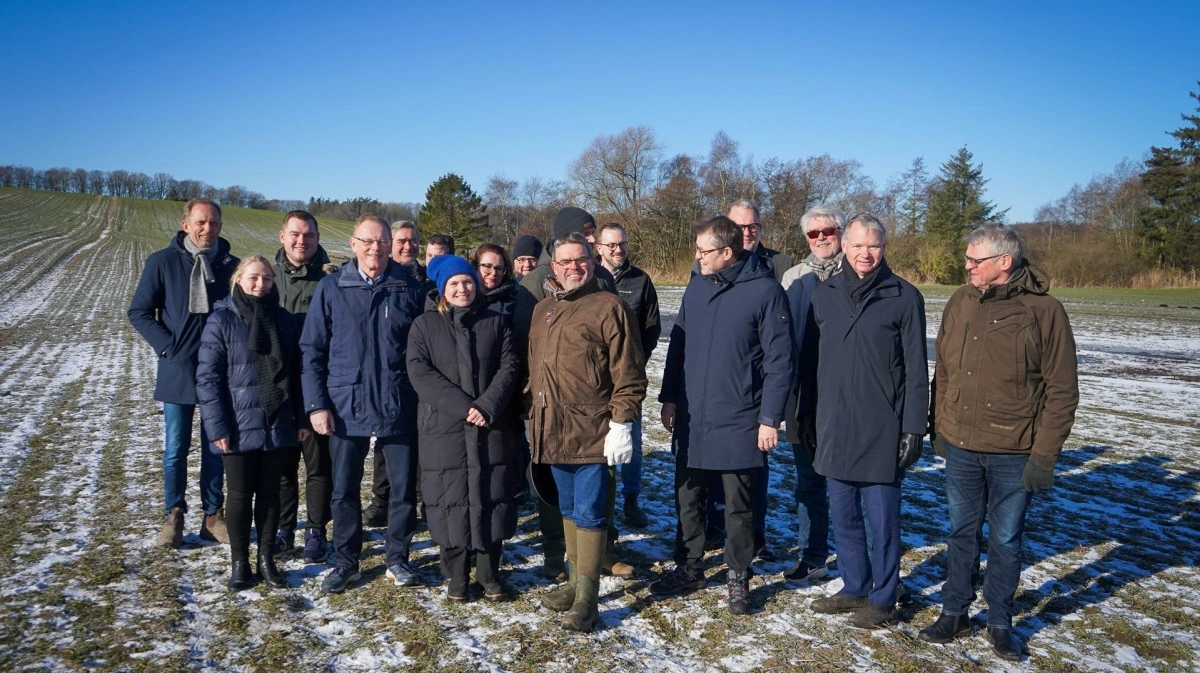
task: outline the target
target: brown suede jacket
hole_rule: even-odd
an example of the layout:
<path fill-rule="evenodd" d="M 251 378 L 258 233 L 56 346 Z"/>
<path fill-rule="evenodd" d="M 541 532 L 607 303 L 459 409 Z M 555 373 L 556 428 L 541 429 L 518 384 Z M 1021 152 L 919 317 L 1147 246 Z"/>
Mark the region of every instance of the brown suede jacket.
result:
<path fill-rule="evenodd" d="M 1028 265 L 1018 270 L 1008 282 L 981 292 L 968 284 L 958 289 L 947 303 L 937 338 L 931 429 L 956 446 L 984 453 L 1026 453 L 1039 468 L 1052 469 L 1073 425 L 1079 397 L 1075 340 L 1063 305 L 1048 294 L 1049 280 L 1042 271 Z"/>
<path fill-rule="evenodd" d="M 638 325 L 629 309 L 617 295 L 600 289 L 594 278 L 582 287 L 558 299 L 550 296 L 537 303 L 532 316 L 529 339 L 529 381 L 527 389 L 532 398 L 530 442 L 533 462 L 552 464 L 580 464 L 605 463 L 604 440 L 609 430 L 608 421 L 633 422 L 637 420 L 647 387 Z"/>

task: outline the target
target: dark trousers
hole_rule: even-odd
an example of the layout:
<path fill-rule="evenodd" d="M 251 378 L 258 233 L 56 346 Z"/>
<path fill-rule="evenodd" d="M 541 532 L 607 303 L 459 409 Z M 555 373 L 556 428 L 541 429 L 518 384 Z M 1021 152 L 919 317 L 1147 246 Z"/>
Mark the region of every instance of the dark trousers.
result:
<path fill-rule="evenodd" d="M 334 522 L 332 536 L 333 566 L 358 568 L 362 545 L 362 509 L 360 492 L 366 457 L 370 449 L 371 438 L 334 435 L 329 439 L 333 471 L 333 489 L 331 505 Z M 375 438 L 375 448 L 384 454 L 388 480 L 390 484 L 389 519 L 386 540 L 386 562 L 388 566 L 408 561 L 410 543 L 416 528 L 416 501 L 415 486 L 417 470 L 414 434 Z"/>
<path fill-rule="evenodd" d="M 371 504 L 375 505 L 380 508 L 388 508 L 391 492 L 385 453 L 377 449 L 373 453 L 373 475 Z M 418 477 L 416 484 L 416 500 L 421 501 L 421 485 Z M 419 441 L 415 437 L 412 446 L 415 453 L 419 450 Z"/>
<path fill-rule="evenodd" d="M 251 524 L 252 517 L 257 532 L 260 549 L 271 549 L 279 522 L 279 491 L 281 458 L 278 450 L 253 450 L 242 453 L 223 454 L 222 458 L 227 482 L 226 509 L 226 523 L 230 541 L 231 559 L 248 561 Z"/>
<path fill-rule="evenodd" d="M 502 541 L 497 541 L 486 546 L 484 550 L 469 550 L 465 547 L 444 547 L 440 548 L 441 566 L 443 575 L 453 582 L 458 581 L 465 583 L 469 578 L 470 572 L 470 564 L 473 556 L 475 563 L 475 580 L 486 587 L 499 583 L 499 567 L 502 556 Z"/>
<path fill-rule="evenodd" d="M 719 476 L 710 475 L 705 511 L 705 518 L 707 529 L 707 537 L 712 538 L 725 535 L 724 504 L 724 489 Z M 675 458 L 676 491 L 687 466 L 688 450 L 690 443 L 690 416 L 682 406 L 677 411 L 676 423 L 672 435 L 672 452 Z M 677 524 L 676 537 L 676 563 L 683 563 L 681 533 Z M 676 497 L 676 509 L 678 518 L 678 501 Z"/>
<path fill-rule="evenodd" d="M 299 505 L 299 487 L 298 472 L 300 457 L 304 459 L 306 475 L 305 494 L 308 520 L 306 526 L 324 531 L 331 518 L 332 464 L 329 448 L 329 437 L 313 432 L 300 446 L 281 449 L 282 471 L 280 490 L 280 529 L 290 533 L 296 531 Z"/>
<path fill-rule="evenodd" d="M 947 578 L 942 591 L 944 613 L 955 616 L 965 614 L 975 596 L 974 589 L 979 572 L 980 531 L 985 515 L 988 523 L 988 561 L 982 593 L 988 605 L 988 626 L 1010 627 L 1015 610 L 1014 598 L 1021 572 L 1021 550 L 1025 517 L 1032 494 L 1025 490 L 1021 479 L 1029 455 L 1000 455 L 968 451 L 947 442 L 946 449 L 946 483 L 950 522 L 947 556 Z"/>
<path fill-rule="evenodd" d="M 897 598 L 900 563 L 900 512 L 901 482 L 884 483 L 856 482 L 827 478 L 839 570 L 844 580 L 843 593 L 866 598 L 871 605 L 884 608 L 894 606 Z M 873 539 L 869 554 L 863 515 L 869 520 Z"/>
<path fill-rule="evenodd" d="M 676 562 L 680 565 L 700 566 L 703 558 L 707 517 L 706 513 L 709 485 L 714 478 L 719 479 L 724 490 L 724 518 L 727 537 L 725 548 L 725 561 L 730 569 L 740 573 L 748 568 L 754 557 L 753 509 L 752 504 L 755 482 L 761 472 L 758 468 L 733 471 L 712 471 L 685 467 L 676 470 L 676 504 L 678 515 Z"/>

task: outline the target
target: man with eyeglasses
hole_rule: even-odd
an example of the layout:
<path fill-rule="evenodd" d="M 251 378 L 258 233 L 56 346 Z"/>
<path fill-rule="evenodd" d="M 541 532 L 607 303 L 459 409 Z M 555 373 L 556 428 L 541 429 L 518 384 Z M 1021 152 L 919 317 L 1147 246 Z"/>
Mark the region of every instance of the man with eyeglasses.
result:
<path fill-rule="evenodd" d="M 681 405 L 690 417 L 686 457 L 677 452 L 675 484 L 678 522 L 674 567 L 649 586 L 653 594 L 666 595 L 704 588 L 703 565 L 708 492 L 713 478 L 723 483 L 727 537 L 724 556 L 728 567 L 728 601 L 732 614 L 749 614 L 749 568 L 755 553 L 753 496 L 769 451 L 776 448 L 791 383 L 794 350 L 786 296 L 771 270 L 759 255 L 743 250 L 741 232 L 729 217 L 717 216 L 696 227 L 695 256 L 702 272 L 690 279 L 672 330 L 660 396 L 663 426 L 673 432 Z"/>
<path fill-rule="evenodd" d="M 925 640 L 943 644 L 972 631 L 968 610 L 975 597 L 972 580 L 978 566 L 978 533 L 985 516 L 989 526 L 987 568 L 982 592 L 987 604 L 987 635 L 996 654 L 1007 661 L 1020 661 L 1023 647 L 1011 632 L 1015 593 L 1020 579 L 1022 536 L 1027 509 L 1034 492 L 1053 487 L 1053 469 L 1073 425 L 1079 397 L 1075 340 L 1063 305 L 1049 294 L 1049 277 L 1025 260 L 1023 243 L 1012 229 L 999 224 L 985 224 L 966 235 L 966 269 L 970 280 L 947 301 L 937 338 L 933 402 L 930 415 L 934 449 L 944 460 L 950 524 L 942 612 L 937 620 L 918 634 Z"/>
<path fill-rule="evenodd" d="M 646 378 L 639 332 L 630 309 L 614 294 L 601 289 L 594 274 L 596 264 L 591 247 L 582 235 L 574 232 L 560 240 L 554 251 L 553 275 L 546 279 L 549 296 L 537 304 L 529 335 L 528 364 L 532 406 L 530 412 L 530 440 L 533 463 L 550 466 L 558 496 L 568 560 L 568 583 L 542 596 L 543 606 L 565 613 L 562 625 L 566 630 L 590 632 L 598 620 L 599 581 L 608 531 L 607 497 L 610 467 L 629 462 L 633 451 L 632 428 L 637 419 L 646 390 Z"/>
<path fill-rule="evenodd" d="M 845 269 L 818 286 L 812 294 L 801 350 L 802 365 L 799 415 L 816 415 L 814 471 L 826 478 L 843 588 L 837 594 L 814 600 L 810 608 L 822 614 L 850 612 L 849 625 L 871 630 L 895 623 L 900 564 L 900 522 L 901 484 L 906 470 L 920 458 L 921 440 L 927 428 L 928 384 L 924 300 L 917 288 L 892 273 L 885 260 L 886 232 L 878 218 L 864 211 L 849 218 L 842 239 Z M 864 519 L 868 521 L 873 544 L 868 545 Z"/>
<path fill-rule="evenodd" d="M 618 223 L 609 223 L 600 227 L 596 233 L 597 247 L 602 265 L 613 274 L 618 295 L 632 311 L 639 328 L 644 359 L 647 363 L 661 333 L 660 315 L 656 290 L 650 278 L 643 270 L 629 262 L 628 245 L 625 229 Z M 621 467 L 621 477 L 624 520 L 630 526 L 644 529 L 650 522 L 638 504 L 642 466 L 642 424 L 640 415 L 633 427 L 633 455 L 631 461 Z M 615 536 L 610 528 L 610 534 L 615 540 Z"/>
<path fill-rule="evenodd" d="M 787 580 L 804 581 L 822 578 L 829 573 L 826 564 L 829 553 L 829 511 L 826 482 L 812 467 L 816 448 L 815 421 L 813 415 L 798 418 L 799 368 L 815 367 L 816 363 L 799 362 L 793 384 L 793 394 L 789 400 L 787 423 L 788 438 L 792 447 L 796 472 L 795 494 L 797 506 L 799 559 L 783 574 Z M 845 216 L 838 208 L 818 204 L 801 217 L 801 227 L 805 231 L 810 253 L 798 264 L 787 270 L 782 281 L 793 317 L 793 337 L 796 344 L 802 344 L 812 295 L 818 285 L 841 271 L 844 255 L 841 249 L 841 232 L 845 225 Z"/>
<path fill-rule="evenodd" d="M 360 215 L 349 243 L 355 257 L 318 283 L 301 336 L 302 378 L 305 405 L 313 431 L 329 436 L 333 484 L 331 506 L 333 517 L 332 568 L 321 584 L 323 592 L 340 593 L 360 578 L 359 565 L 362 543 L 361 482 L 367 453 L 374 447 L 383 451 L 391 489 L 386 544 L 386 577 L 399 586 L 412 586 L 421 582 L 409 563 L 410 543 L 416 527 L 416 394 L 407 377 L 405 359 L 410 324 L 423 310 L 424 298 L 418 281 L 390 257 L 392 246 L 390 223 L 376 215 Z"/>

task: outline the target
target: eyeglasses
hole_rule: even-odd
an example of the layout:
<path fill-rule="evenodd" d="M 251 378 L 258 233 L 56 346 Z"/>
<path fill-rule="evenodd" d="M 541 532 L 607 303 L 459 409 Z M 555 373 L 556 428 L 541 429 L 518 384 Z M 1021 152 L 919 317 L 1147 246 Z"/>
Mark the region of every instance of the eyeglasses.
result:
<path fill-rule="evenodd" d="M 487 263 L 480 263 L 475 266 L 480 269 L 485 271 L 492 272 L 499 274 L 503 274 L 505 271 L 505 267 L 498 265 L 494 265 Z"/>
<path fill-rule="evenodd" d="M 749 223 L 751 224 L 740 225 L 736 225 L 745 233 L 755 232 L 761 229 L 761 223 Z"/>
<path fill-rule="evenodd" d="M 588 257 L 581 257 L 579 258 L 562 260 L 560 261 L 553 261 L 552 263 L 561 267 L 584 267 L 592 260 Z"/>
<path fill-rule="evenodd" d="M 627 247 L 627 242 L 622 241 L 617 243 L 598 243 L 597 246 L 607 248 L 610 252 Z"/>
<path fill-rule="evenodd" d="M 805 233 L 809 239 L 816 240 L 822 235 L 826 237 L 833 237 L 838 231 L 837 227 L 829 227 L 817 230 L 810 230 Z"/>
<path fill-rule="evenodd" d="M 368 248 L 375 246 L 386 247 L 391 245 L 391 241 L 386 239 L 368 239 L 352 236 L 353 239 L 358 241 Z"/>
<path fill-rule="evenodd" d="M 998 254 L 987 257 L 981 258 L 975 258 L 968 256 L 964 255 L 965 260 L 966 264 L 976 267 L 980 266 L 984 262 L 1004 255 L 1002 254 Z"/>
<path fill-rule="evenodd" d="M 703 257 L 710 253 L 727 248 L 730 246 L 723 246 L 705 250 L 696 247 L 696 254 Z"/>

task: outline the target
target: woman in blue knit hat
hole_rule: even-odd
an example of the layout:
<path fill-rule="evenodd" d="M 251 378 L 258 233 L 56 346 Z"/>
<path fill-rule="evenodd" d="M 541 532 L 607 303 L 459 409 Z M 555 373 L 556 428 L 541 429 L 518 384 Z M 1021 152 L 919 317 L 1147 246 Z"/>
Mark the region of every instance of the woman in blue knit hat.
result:
<path fill-rule="evenodd" d="M 449 581 L 447 596 L 452 601 L 467 601 L 472 556 L 475 562 L 475 578 L 487 600 L 501 600 L 505 594 L 499 576 L 502 542 L 515 534 L 517 519 L 516 497 L 520 484 L 516 438 L 521 423 L 508 404 L 517 386 L 518 361 L 507 319 L 485 308 L 479 276 L 467 261 L 452 254 L 431 259 L 426 272 L 438 288 L 437 309 L 417 317 L 410 331 L 407 358 L 408 373 L 419 396 L 418 428 L 421 439 L 420 474 L 430 536 L 441 548 L 441 569 Z"/>

